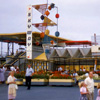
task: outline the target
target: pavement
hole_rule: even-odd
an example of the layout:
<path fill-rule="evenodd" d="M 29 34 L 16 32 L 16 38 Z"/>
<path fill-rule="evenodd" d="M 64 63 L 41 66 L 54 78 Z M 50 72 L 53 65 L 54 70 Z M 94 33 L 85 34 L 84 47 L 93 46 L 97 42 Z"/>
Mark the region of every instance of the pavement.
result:
<path fill-rule="evenodd" d="M 32 86 L 30 90 L 26 90 L 28 89 L 24 86 L 20 86 L 18 87 L 19 89 L 17 91 L 17 95 L 15 100 L 79 100 L 80 95 L 79 91 L 79 87 L 78 86 L 72 87 L 62 87 L 46 86 Z M 7 94 L 8 90 L 8 86 L 4 84 L 0 84 L 0 100 L 8 100 L 8 92 Z M 94 97 L 95 99 L 93 100 L 96 100 L 97 90 L 95 87 Z"/>

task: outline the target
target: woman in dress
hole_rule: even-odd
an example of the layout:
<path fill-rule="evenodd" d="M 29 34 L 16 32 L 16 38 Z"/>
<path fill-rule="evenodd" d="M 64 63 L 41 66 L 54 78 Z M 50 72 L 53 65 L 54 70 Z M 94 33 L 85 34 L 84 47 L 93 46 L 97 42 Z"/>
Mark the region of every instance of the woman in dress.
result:
<path fill-rule="evenodd" d="M 8 99 L 11 100 L 15 99 L 16 95 L 16 89 L 18 88 L 15 81 L 16 79 L 14 76 L 14 71 L 11 71 L 10 74 L 9 78 L 8 76 L 7 83 L 9 84 L 8 89 Z"/>
<path fill-rule="evenodd" d="M 80 95 L 80 100 L 88 100 L 86 94 L 88 94 L 88 91 L 85 83 L 83 82 L 81 82 L 80 87 L 80 91 L 81 97 Z"/>
<path fill-rule="evenodd" d="M 100 83 L 98 83 L 97 89 L 98 87 L 97 96 L 96 100 L 100 100 Z"/>

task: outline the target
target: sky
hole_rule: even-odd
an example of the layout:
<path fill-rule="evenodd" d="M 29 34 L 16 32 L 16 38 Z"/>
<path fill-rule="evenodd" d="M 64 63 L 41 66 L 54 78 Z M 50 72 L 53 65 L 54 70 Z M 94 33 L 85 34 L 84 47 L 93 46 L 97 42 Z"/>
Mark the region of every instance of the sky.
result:
<path fill-rule="evenodd" d="M 91 36 L 93 36 L 95 32 L 98 36 L 100 33 L 100 0 L 48 0 L 49 4 L 52 3 L 56 3 L 54 4 L 58 7 L 60 16 L 59 20 L 58 29 L 60 33 L 60 37 L 61 37 L 73 40 L 91 40 Z M 26 29 L 27 22 L 26 20 L 27 18 L 26 13 L 27 15 L 27 6 L 29 5 L 44 4 L 48 1 L 46 0 L 0 0 L 0 33 L 11 33 L 24 32 L 28 31 Z M 40 19 L 41 13 L 38 13 L 34 8 L 33 11 L 33 24 L 34 22 L 38 22 L 42 21 Z M 50 15 L 49 18 L 53 19 L 54 22 L 56 22 L 55 13 L 56 15 L 56 11 L 57 10 L 53 9 L 50 11 Z M 50 27 L 50 35 L 55 35 L 56 27 Z M 33 27 L 33 31 L 38 31 L 37 29 Z"/>

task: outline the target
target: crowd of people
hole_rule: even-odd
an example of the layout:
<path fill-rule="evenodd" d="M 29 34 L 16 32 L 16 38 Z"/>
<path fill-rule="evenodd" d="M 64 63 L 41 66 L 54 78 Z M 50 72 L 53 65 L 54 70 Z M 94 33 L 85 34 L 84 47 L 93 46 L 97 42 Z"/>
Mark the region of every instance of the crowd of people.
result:
<path fill-rule="evenodd" d="M 18 88 L 17 83 L 16 85 L 16 80 L 18 80 L 14 77 L 14 73 L 18 73 L 19 72 L 19 68 L 16 66 L 11 66 L 8 70 L 6 66 L 1 66 L 0 69 L 0 82 L 4 83 L 6 79 L 5 78 L 5 72 L 8 71 L 9 71 L 8 77 L 7 80 L 8 85 L 9 83 L 8 88 L 8 99 L 11 100 L 15 99 L 16 97 L 16 91 Z M 89 72 L 87 78 L 85 80 L 81 82 L 80 87 L 80 100 L 94 100 L 94 83 L 93 76 L 93 72 L 91 72 L 93 71 Z M 34 72 L 33 67 L 32 69 L 31 65 L 28 65 L 26 71 L 25 77 L 26 81 L 27 90 L 30 90 L 31 88 L 31 83 L 32 75 Z M 97 97 L 96 100 L 100 100 L 100 82 L 97 87 L 98 89 L 97 93 Z M 62 71 L 64 70 L 60 67 L 59 66 L 58 71 L 59 71 L 63 72 L 60 74 L 70 74 L 68 70 Z M 77 81 L 76 78 L 78 75 L 78 73 L 74 70 L 73 74 L 72 72 L 73 78 L 76 82 Z"/>
<path fill-rule="evenodd" d="M 12 66 L 7 68 L 6 66 L 0 66 L 0 83 L 3 83 L 4 84 L 7 79 L 7 83 L 9 84 L 8 87 L 8 99 L 11 100 L 15 99 L 16 97 L 16 91 L 18 88 L 17 83 L 16 85 L 16 80 L 17 80 L 15 76 L 14 77 L 14 73 L 19 73 L 19 67 L 17 66 Z M 31 82 L 32 75 L 34 72 L 33 68 L 31 68 L 31 65 L 27 65 L 29 66 L 27 67 L 25 76 L 26 82 L 27 90 L 30 90 Z M 7 73 L 7 75 L 4 74 Z"/>
<path fill-rule="evenodd" d="M 13 66 L 9 67 L 5 66 L 0 66 L 0 83 L 5 83 L 5 81 L 6 81 L 8 76 L 9 76 L 10 71 L 14 71 L 16 73 L 20 72 L 19 71 L 19 67 L 17 66 Z"/>

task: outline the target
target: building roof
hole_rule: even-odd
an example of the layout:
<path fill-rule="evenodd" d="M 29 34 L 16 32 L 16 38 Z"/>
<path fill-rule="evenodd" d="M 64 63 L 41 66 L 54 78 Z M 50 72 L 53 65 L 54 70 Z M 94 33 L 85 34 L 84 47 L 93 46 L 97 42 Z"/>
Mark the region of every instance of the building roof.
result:
<path fill-rule="evenodd" d="M 26 44 L 26 32 L 22 32 L 18 33 L 0 33 L 0 41 L 5 42 L 12 42 L 22 44 Z M 40 32 L 32 32 L 33 36 L 33 43 L 35 43 L 37 41 L 42 41 L 42 39 L 40 37 Z M 71 41 L 69 40 L 64 38 L 58 37 L 51 35 L 47 35 L 55 41 L 58 41 L 56 40 L 61 41 Z"/>

